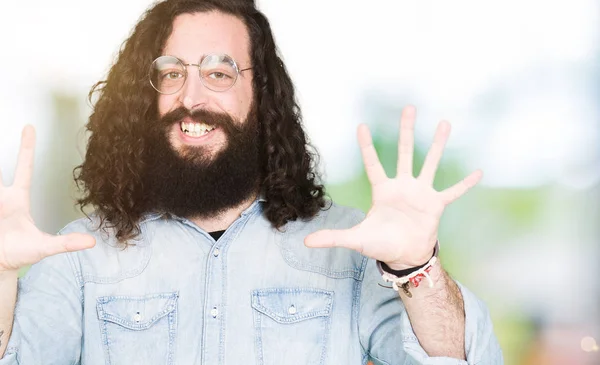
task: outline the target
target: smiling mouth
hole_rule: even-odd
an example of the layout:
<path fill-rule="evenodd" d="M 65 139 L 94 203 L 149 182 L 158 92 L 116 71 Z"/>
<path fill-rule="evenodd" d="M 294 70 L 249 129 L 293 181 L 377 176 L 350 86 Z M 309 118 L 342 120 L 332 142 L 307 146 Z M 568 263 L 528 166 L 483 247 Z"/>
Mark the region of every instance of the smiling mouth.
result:
<path fill-rule="evenodd" d="M 182 121 L 180 124 L 180 128 L 183 133 L 188 136 L 197 138 L 203 136 L 216 129 L 216 126 L 213 126 L 202 123 L 190 122 L 186 122 Z"/>

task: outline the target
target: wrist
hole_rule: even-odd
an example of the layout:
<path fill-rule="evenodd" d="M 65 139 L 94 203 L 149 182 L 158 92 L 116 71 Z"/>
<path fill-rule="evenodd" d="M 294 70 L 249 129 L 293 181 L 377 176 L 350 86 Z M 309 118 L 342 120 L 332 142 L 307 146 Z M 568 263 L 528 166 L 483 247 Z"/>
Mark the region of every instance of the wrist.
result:
<path fill-rule="evenodd" d="M 385 264 L 379 261 L 376 263 L 384 281 L 392 283 L 392 288 L 397 291 L 402 291 L 410 298 L 412 295 L 409 290 L 411 286 L 415 288 L 419 287 L 422 280 L 427 279 L 428 286 L 431 288 L 435 287 L 443 276 L 443 271 L 438 259 L 439 247 L 439 242 L 436 241 L 434 251 L 432 256 L 424 265 L 399 271 L 392 270 Z"/>
<path fill-rule="evenodd" d="M 426 265 L 427 263 L 432 257 L 437 256 L 439 249 L 439 240 L 435 239 L 432 243 L 429 250 L 424 251 L 415 249 L 410 251 L 410 255 L 404 255 L 398 260 L 387 262 L 385 262 L 386 266 L 390 269 L 394 271 L 407 271 L 411 269 L 416 270 Z"/>
<path fill-rule="evenodd" d="M 429 276 L 433 284 L 432 288 L 438 288 L 441 286 L 443 286 L 446 280 L 446 274 L 439 259 L 437 259 L 431 266 L 431 270 L 428 271 Z M 418 289 L 424 288 L 422 290 L 430 289 L 429 285 L 422 285 L 418 286 Z"/>
<path fill-rule="evenodd" d="M 410 274 L 426 266 L 433 257 L 437 257 L 439 252 L 439 241 L 436 241 L 433 249 L 433 253 L 428 254 L 422 259 L 415 264 L 411 265 L 405 263 L 385 262 L 379 262 L 381 269 L 386 272 L 398 277 L 402 277 Z"/>
<path fill-rule="evenodd" d="M 424 279 L 416 286 L 411 283 L 408 287 L 410 293 L 410 297 L 401 287 L 398 291 L 401 298 L 419 301 L 419 299 L 427 299 L 434 301 L 440 301 L 448 299 L 450 294 L 455 292 L 454 288 L 456 285 L 443 268 L 440 260 L 436 260 L 428 273 L 432 283 L 432 285 L 428 285 L 428 280 Z"/>
<path fill-rule="evenodd" d="M 432 255 L 431 255 L 423 259 L 415 262 L 423 262 L 418 264 L 414 265 L 403 263 L 392 262 L 388 263 L 383 263 L 382 261 L 382 266 L 386 272 L 394 273 L 396 276 L 403 276 L 408 274 L 412 271 L 415 271 L 422 267 L 426 265 L 429 260 L 431 259 Z M 396 274 L 397 273 L 403 272 L 403 274 Z"/>

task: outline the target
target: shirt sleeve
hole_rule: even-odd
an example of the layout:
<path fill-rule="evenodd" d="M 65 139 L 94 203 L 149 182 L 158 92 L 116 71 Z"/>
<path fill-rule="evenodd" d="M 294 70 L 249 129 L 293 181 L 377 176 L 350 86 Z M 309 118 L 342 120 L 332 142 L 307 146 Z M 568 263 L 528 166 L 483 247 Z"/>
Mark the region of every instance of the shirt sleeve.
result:
<path fill-rule="evenodd" d="M 70 254 L 60 254 L 45 259 L 32 266 L 25 276 L 18 281 L 18 291 L 12 332 L 5 355 L 0 361 L 0 365 L 29 364 L 79 364 L 81 355 L 82 325 L 82 288 L 80 279 L 76 274 L 75 266 Z"/>
<path fill-rule="evenodd" d="M 398 294 L 393 289 L 385 288 L 380 285 L 390 286 L 382 280 L 374 260 L 369 260 L 366 267 L 360 295 L 358 318 L 360 340 L 365 353 L 375 364 L 390 365 L 497 365 L 503 364 L 502 352 L 493 331 L 493 327 L 489 313 L 484 303 L 460 283 L 457 283 L 463 296 L 466 320 L 465 325 L 465 351 L 467 355 L 467 361 L 446 357 L 429 357 L 419 343 L 417 337 L 414 333 L 405 308 Z"/>

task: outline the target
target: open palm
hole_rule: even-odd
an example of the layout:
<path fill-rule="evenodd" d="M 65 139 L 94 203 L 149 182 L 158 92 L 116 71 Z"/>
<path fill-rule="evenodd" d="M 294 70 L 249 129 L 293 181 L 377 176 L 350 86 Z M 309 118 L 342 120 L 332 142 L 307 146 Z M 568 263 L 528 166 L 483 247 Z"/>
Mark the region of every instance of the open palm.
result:
<path fill-rule="evenodd" d="M 61 236 L 53 236 L 39 230 L 35 225 L 30 213 L 30 190 L 33 166 L 35 139 L 35 132 L 31 126 L 27 126 L 23 131 L 21 146 L 13 186 L 7 186 L 2 184 L 0 175 L 0 271 L 13 271 L 35 263 L 46 257 L 60 253 L 86 249 L 94 246 L 95 240 L 92 236 L 84 234 L 72 234 Z"/>
<path fill-rule="evenodd" d="M 463 195 L 480 181 L 482 173 L 479 169 L 453 186 L 438 193 L 433 187 L 433 182 L 450 130 L 450 124 L 445 121 L 439 123 L 432 146 L 427 155 L 422 169 L 418 177 L 413 177 L 414 129 L 416 111 L 413 106 L 404 108 L 400 123 L 399 153 L 396 178 L 388 178 L 380 162 L 372 142 L 370 133 L 366 125 L 359 125 L 358 138 L 367 175 L 372 186 L 372 205 L 365 219 L 354 227 L 343 230 L 322 230 L 307 236 L 304 243 L 309 247 L 346 247 L 383 262 L 397 270 L 422 265 L 431 257 L 437 238 L 440 219 L 446 206 Z"/>

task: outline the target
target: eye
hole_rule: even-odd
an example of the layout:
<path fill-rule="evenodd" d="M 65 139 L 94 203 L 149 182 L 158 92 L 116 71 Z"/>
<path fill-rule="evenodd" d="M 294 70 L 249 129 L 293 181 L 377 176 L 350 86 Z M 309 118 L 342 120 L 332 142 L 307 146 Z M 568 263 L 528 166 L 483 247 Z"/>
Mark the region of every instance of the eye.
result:
<path fill-rule="evenodd" d="M 222 72 L 220 72 L 216 71 L 209 74 L 209 78 L 210 77 L 217 80 L 221 80 L 225 79 L 230 78 L 230 76 Z"/>
<path fill-rule="evenodd" d="M 175 71 L 171 71 L 163 74 L 162 78 L 168 80 L 177 80 L 184 77 L 184 75 L 180 72 Z"/>

